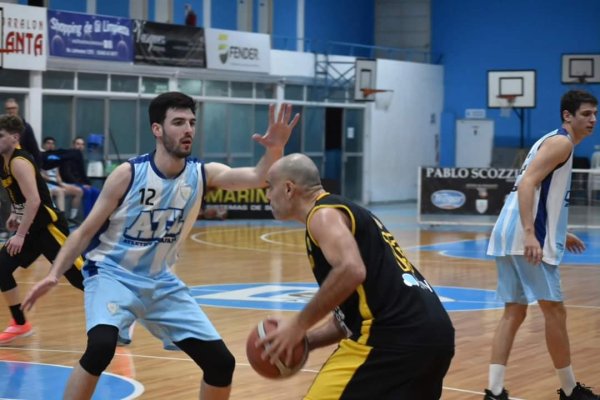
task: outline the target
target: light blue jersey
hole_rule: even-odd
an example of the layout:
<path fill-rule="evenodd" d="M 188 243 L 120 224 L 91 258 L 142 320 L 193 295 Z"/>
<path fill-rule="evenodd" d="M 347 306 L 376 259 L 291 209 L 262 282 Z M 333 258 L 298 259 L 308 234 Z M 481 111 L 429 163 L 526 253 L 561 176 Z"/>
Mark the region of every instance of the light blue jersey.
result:
<path fill-rule="evenodd" d="M 111 215 L 105 226 L 99 233 L 86 257 L 87 261 L 84 267 L 85 282 L 86 325 L 88 331 L 98 325 L 110 325 L 118 328 L 120 336 L 128 340 L 128 330 L 134 321 L 138 320 L 169 349 L 178 342 L 188 338 L 194 338 L 205 341 L 221 339 L 219 334 L 198 305 L 183 282 L 174 275 L 170 269 L 175 264 L 180 244 L 187 236 L 197 218 L 205 188 L 205 177 L 203 164 L 193 159 L 187 159 L 184 169 L 176 178 L 166 178 L 158 170 L 153 160 L 154 154 L 147 154 L 128 160 L 132 167 L 132 181 L 120 204 Z"/>
<path fill-rule="evenodd" d="M 187 159 L 184 170 L 176 178 L 165 178 L 156 167 L 153 160 L 153 154 L 146 154 L 129 160 L 132 167 L 132 181 L 122 201 L 109 218 L 108 224 L 97 235 L 94 246 L 86 255 L 88 262 L 84 269 L 86 276 L 94 275 L 96 268 L 109 269 L 117 275 L 130 275 L 126 272 L 149 277 L 158 275 L 168 270 L 176 261 L 178 250 L 182 241 L 192 228 L 199 211 L 205 187 L 204 165 L 195 159 Z"/>
<path fill-rule="evenodd" d="M 543 250 L 543 261 L 548 264 L 558 265 L 563 257 L 567 230 L 569 198 L 570 190 L 573 152 L 569 159 L 544 178 L 539 187 L 535 189 L 533 210 L 535 234 Z M 512 192 L 508 196 L 492 232 L 489 243 L 487 254 L 493 256 L 524 255 L 524 233 L 520 218 L 518 201 L 517 188 L 528 166 L 536 156 L 540 147 L 547 138 L 557 135 L 564 135 L 570 138 L 569 134 L 563 127 L 547 134 L 538 140 L 531 148 L 524 162 Z"/>

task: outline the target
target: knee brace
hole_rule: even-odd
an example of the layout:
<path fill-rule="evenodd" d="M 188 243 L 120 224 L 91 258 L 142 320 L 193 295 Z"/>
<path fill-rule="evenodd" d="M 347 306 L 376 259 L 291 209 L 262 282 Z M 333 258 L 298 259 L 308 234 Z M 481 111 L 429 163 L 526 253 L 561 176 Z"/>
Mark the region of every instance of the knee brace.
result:
<path fill-rule="evenodd" d="M 203 370 L 204 376 L 204 381 L 211 386 L 222 387 L 230 386 L 235 366 L 235 359 L 222 340 L 210 341 L 202 341 L 198 339 L 188 338 L 175 344 L 196 362 L 197 365 Z"/>
<path fill-rule="evenodd" d="M 97 325 L 88 332 L 88 340 L 86 350 L 80 360 L 80 364 L 83 369 L 92 375 L 99 376 L 109 365 L 114 355 L 116 347 L 118 335 L 118 328 L 110 325 Z"/>

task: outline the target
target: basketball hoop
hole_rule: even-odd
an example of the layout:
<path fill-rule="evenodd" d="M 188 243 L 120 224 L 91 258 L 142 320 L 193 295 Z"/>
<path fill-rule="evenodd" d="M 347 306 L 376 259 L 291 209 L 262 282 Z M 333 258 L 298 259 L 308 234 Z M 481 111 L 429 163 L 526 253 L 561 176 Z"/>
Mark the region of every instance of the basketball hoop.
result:
<path fill-rule="evenodd" d="M 500 113 L 501 117 L 508 118 L 511 116 L 511 112 L 514 106 L 514 104 L 516 100 L 516 95 L 498 95 L 497 98 L 504 100 L 502 105 L 500 109 Z"/>
<path fill-rule="evenodd" d="M 379 89 L 365 88 L 361 88 L 364 100 L 373 100 L 374 96 L 375 104 L 375 108 L 379 110 L 387 110 L 389 107 L 392 101 L 394 91 L 392 90 Z"/>

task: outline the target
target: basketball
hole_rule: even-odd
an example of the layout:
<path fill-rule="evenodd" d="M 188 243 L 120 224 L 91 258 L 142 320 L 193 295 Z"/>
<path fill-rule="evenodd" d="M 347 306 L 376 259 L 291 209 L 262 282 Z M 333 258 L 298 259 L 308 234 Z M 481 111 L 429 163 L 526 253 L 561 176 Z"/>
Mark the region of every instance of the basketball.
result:
<path fill-rule="evenodd" d="M 253 369 L 259 374 L 264 377 L 272 379 L 279 379 L 289 377 L 299 371 L 304 365 L 308 357 L 308 343 L 306 338 L 295 346 L 293 353 L 292 365 L 285 365 L 284 361 L 277 360 L 276 364 L 271 364 L 269 360 L 264 360 L 260 357 L 264 350 L 263 346 L 259 347 L 255 347 L 255 342 L 260 338 L 264 338 L 266 334 L 277 327 L 277 322 L 273 320 L 263 320 L 251 331 L 247 339 L 246 348 L 246 352 L 248 360 Z"/>

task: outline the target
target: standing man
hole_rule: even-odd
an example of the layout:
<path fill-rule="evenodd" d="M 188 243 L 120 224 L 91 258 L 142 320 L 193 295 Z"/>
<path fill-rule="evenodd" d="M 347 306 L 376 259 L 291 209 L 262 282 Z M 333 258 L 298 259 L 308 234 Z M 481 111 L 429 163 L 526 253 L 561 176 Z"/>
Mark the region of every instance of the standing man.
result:
<path fill-rule="evenodd" d="M 23 149 L 32 155 L 38 167 L 41 167 L 42 160 L 39 146 L 32 127 L 19 113 L 19 105 L 15 98 L 10 98 L 5 101 L 5 112 L 7 115 L 20 117 L 24 124 L 24 131 L 20 133 L 20 144 Z"/>
<path fill-rule="evenodd" d="M 83 214 L 84 218 L 90 213 L 93 206 L 100 194 L 100 190 L 91 185 L 91 183 L 86 173 L 83 153 L 85 149 L 85 140 L 81 137 L 76 137 L 72 142 L 72 149 L 64 154 L 64 158 L 59 165 L 59 170 L 64 182 L 79 186 L 83 191 Z"/>
<path fill-rule="evenodd" d="M 0 335 L 0 344 L 7 344 L 20 337 L 29 336 L 32 332 L 32 326 L 26 319 L 21 307 L 17 286 L 13 273 L 17 267 L 28 268 L 42 253 L 50 262 L 54 260 L 69 233 L 68 225 L 62 214 L 55 209 L 47 186 L 31 154 L 21 149 L 19 145 L 20 136 L 24 128 L 22 120 L 16 116 L 2 115 L 0 119 L 0 153 L 4 167 L 0 169 L 1 181 L 9 196 L 12 207 L 12 212 L 6 224 L 8 230 L 15 233 L 0 250 L 0 289 L 12 315 L 12 319 L 9 325 Z M 65 268 L 65 276 L 74 287 L 83 290 L 83 278 L 80 270 L 83 264 L 81 257 L 75 256 Z"/>
<path fill-rule="evenodd" d="M 518 175 L 514 189 L 507 198 L 491 235 L 487 254 L 496 257 L 498 276 L 497 296 L 505 303 L 504 313 L 498 325 L 493 339 L 488 388 L 485 392 L 484 400 L 508 400 L 508 393 L 504 387 L 504 375 L 510 352 L 517 332 L 525 318 L 529 303 L 537 301 L 545 319 L 546 344 L 560 382 L 559 400 L 585 400 L 600 399 L 590 389 L 576 382 L 571 364 L 569 340 L 566 325 L 566 313 L 561 292 L 559 266 L 565 249 L 578 253 L 585 249 L 583 242 L 573 234 L 567 233 L 569 195 L 574 147 L 592 133 L 597 120 L 597 99 L 586 91 L 572 90 L 563 95 L 560 106 L 562 126 L 539 139 L 531 148 Z"/>
<path fill-rule="evenodd" d="M 309 157 L 301 154 L 292 154 L 282 158 L 271 167 L 267 175 L 267 193 L 275 218 L 282 220 L 295 220 L 306 225 L 306 246 L 311 267 L 320 288 L 303 310 L 290 319 L 279 322 L 277 329 L 266 335 L 257 345 L 271 344 L 267 354 L 274 363 L 278 358 L 290 364 L 294 347 L 306 337 L 310 349 L 340 343 L 321 369 L 304 400 L 338 399 L 402 399 L 437 400 L 441 396 L 443 380 L 454 354 L 454 329 L 449 317 L 432 287 L 407 258 L 392 235 L 378 218 L 365 209 L 342 197 L 327 193 L 322 186 L 318 169 Z M 327 324 L 308 330 L 329 314 L 333 314 Z"/>
<path fill-rule="evenodd" d="M 37 299 L 53 287 L 75 257 L 85 250 L 95 236 L 84 270 L 85 280 L 85 300 L 88 340 L 86 351 L 70 376 L 64 399 L 91 399 L 101 373 L 106 369 L 114 354 L 119 330 L 125 330 L 135 319 L 141 319 L 148 330 L 164 342 L 172 342 L 194 360 L 204 373 L 199 396 L 204 400 L 223 400 L 229 398 L 235 360 L 212 324 L 193 299 L 184 283 L 171 272 L 180 246 L 195 223 L 206 187 L 218 187 L 230 190 L 264 187 L 267 170 L 280 157 L 299 116 L 290 121 L 291 105 L 283 105 L 276 116 L 274 105 L 270 107 L 268 130 L 264 136 L 254 134 L 252 138 L 266 148 L 265 154 L 255 167 L 232 168 L 220 163 L 202 163 L 190 157 L 195 131 L 195 101 L 187 95 L 177 92 L 167 92 L 156 97 L 149 106 L 151 129 L 156 142 L 156 151 L 132 159 L 116 168 L 107 179 L 99 198 L 90 214 L 67 242 L 47 277 L 33 288 L 22 306 L 28 310 Z"/>

